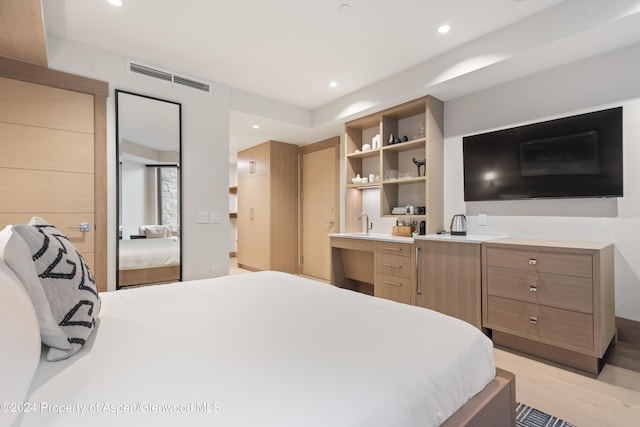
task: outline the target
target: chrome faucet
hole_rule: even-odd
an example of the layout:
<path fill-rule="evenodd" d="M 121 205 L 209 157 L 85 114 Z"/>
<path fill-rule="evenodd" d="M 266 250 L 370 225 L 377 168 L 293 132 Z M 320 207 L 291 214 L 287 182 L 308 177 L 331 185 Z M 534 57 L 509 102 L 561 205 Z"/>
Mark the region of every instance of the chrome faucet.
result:
<path fill-rule="evenodd" d="M 365 234 L 369 234 L 369 218 L 367 214 L 363 212 L 363 213 L 360 214 L 359 219 L 361 221 L 363 216 L 367 217 L 366 218 L 365 230 L 366 230 Z"/>

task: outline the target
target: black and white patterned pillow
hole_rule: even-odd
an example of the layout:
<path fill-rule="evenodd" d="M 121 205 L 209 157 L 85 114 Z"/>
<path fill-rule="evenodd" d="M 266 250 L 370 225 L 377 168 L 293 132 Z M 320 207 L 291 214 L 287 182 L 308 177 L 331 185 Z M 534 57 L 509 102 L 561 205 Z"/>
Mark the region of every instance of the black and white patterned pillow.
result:
<path fill-rule="evenodd" d="M 33 217 L 29 224 L 15 225 L 12 230 L 25 241 L 30 249 L 36 273 L 49 303 L 54 320 L 66 335 L 71 349 L 50 347 L 46 360 L 53 361 L 66 359 L 80 350 L 94 329 L 101 305 L 100 299 L 95 281 L 85 261 L 67 237 L 54 227 L 38 217 Z"/>

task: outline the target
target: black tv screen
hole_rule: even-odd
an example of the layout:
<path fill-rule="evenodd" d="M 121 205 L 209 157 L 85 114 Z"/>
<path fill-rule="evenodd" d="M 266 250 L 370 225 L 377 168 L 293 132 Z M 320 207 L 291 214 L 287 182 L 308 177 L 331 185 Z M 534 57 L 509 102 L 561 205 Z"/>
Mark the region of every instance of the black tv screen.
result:
<path fill-rule="evenodd" d="M 464 185 L 464 201 L 504 200 L 546 198 L 623 197 L 622 107 L 609 109 L 507 129 L 470 136 L 463 137 Z"/>

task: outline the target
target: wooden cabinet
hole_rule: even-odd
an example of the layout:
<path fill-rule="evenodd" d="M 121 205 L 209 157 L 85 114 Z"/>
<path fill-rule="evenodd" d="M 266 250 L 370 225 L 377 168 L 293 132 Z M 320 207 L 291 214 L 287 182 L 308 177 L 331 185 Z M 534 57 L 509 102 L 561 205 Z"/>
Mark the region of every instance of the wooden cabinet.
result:
<path fill-rule="evenodd" d="M 544 241 L 513 239 L 501 239 L 483 244 L 483 326 L 492 329 L 494 342 L 498 344 L 597 374 L 601 366 L 601 360 L 615 333 L 613 245 L 604 243 Z"/>
<path fill-rule="evenodd" d="M 269 141 L 238 153 L 238 265 L 249 270 L 273 270 L 297 273 L 298 268 L 297 247 L 298 214 L 297 206 L 298 188 L 297 146 L 274 141 Z"/>
<path fill-rule="evenodd" d="M 443 229 L 444 225 L 443 210 L 443 103 L 438 99 L 428 96 L 346 123 L 345 131 L 346 198 L 346 231 L 352 232 L 361 230 L 357 218 L 362 209 L 362 189 L 373 187 L 380 188 L 380 214 L 384 217 L 395 217 L 407 219 L 407 215 L 398 215 L 393 213 L 393 207 L 413 205 L 415 210 L 410 219 L 426 220 L 426 233 L 434 233 Z M 363 178 L 372 175 L 378 179 L 364 184 L 351 182 L 359 175 Z M 363 149 L 365 145 L 372 146 L 372 140 L 378 134 L 380 138 L 380 148 Z M 427 162 L 419 170 L 413 160 Z M 418 214 L 417 207 L 425 207 L 424 213 Z M 395 139 L 399 138 L 401 142 L 389 142 Z"/>
<path fill-rule="evenodd" d="M 381 241 L 375 242 L 375 272 L 374 295 L 378 297 L 389 299 L 408 304 L 412 304 L 414 300 L 415 267 L 415 260 L 412 249 L 413 245 L 409 243 L 397 243 Z"/>
<path fill-rule="evenodd" d="M 427 241 L 416 241 L 417 272 L 416 305 L 431 309 L 463 320 L 481 329 L 481 264 L 480 259 L 481 245 L 477 243 L 464 243 L 448 241 Z"/>

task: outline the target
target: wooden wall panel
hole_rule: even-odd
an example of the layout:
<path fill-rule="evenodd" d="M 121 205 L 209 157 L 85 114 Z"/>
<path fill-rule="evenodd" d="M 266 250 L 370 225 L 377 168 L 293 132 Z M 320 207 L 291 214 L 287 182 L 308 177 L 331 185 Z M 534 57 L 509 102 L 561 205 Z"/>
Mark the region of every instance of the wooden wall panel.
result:
<path fill-rule="evenodd" d="M 88 266 L 92 273 L 95 271 L 95 258 L 93 253 L 81 253 L 83 258 Z M 97 278 L 94 273 L 94 279 L 98 280 L 97 279 Z M 104 290 L 98 289 L 99 292 Z M 97 281 L 99 285 L 100 283 L 101 282 Z"/>
<path fill-rule="evenodd" d="M 80 132 L 90 134 L 94 134 L 94 97 L 91 95 L 5 78 L 0 78 L 0 121 L 4 122 Z"/>
<path fill-rule="evenodd" d="M 0 192 L 3 202 L 0 206 L 0 213 L 32 213 L 47 212 L 60 213 L 71 212 L 94 213 L 94 174 L 85 174 L 28 170 L 0 168 Z M 8 199 L 11 203 L 5 203 Z"/>
<path fill-rule="evenodd" d="M 2 154 L 0 158 L 0 167 L 19 169 L 30 169 L 89 173 L 93 173 L 94 167 L 94 136 L 90 134 L 12 124 L 0 122 L 0 141 L 2 141 Z"/>
<path fill-rule="evenodd" d="M 46 38 L 45 33 L 41 0 L 1 0 L 0 5 L 0 55 L 43 66 L 47 66 Z"/>

